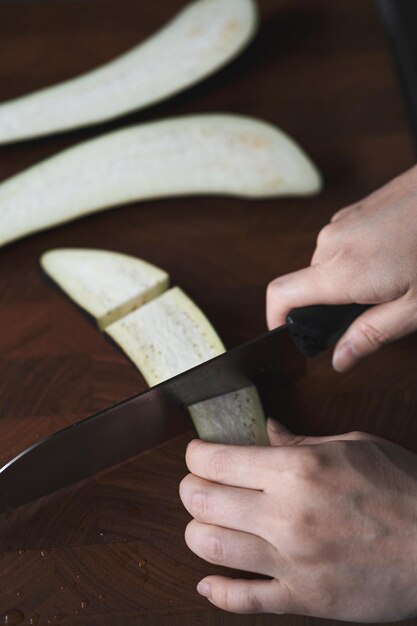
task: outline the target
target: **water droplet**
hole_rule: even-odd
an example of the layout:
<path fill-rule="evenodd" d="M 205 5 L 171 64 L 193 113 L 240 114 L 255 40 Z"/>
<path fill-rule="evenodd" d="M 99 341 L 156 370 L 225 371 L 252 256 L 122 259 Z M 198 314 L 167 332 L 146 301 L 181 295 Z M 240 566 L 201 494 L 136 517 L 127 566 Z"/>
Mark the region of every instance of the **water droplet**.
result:
<path fill-rule="evenodd" d="M 81 574 L 77 573 L 76 576 L 76 577 L 78 580 L 81 576 Z"/>
<path fill-rule="evenodd" d="M 25 617 L 24 615 L 20 610 L 16 609 L 12 609 L 8 611 L 2 616 L 2 620 L 0 623 L 4 625 L 14 626 L 24 621 Z"/>
<path fill-rule="evenodd" d="M 138 564 L 139 567 L 145 567 L 147 565 L 147 561 L 144 559 L 139 559 Z"/>
<path fill-rule="evenodd" d="M 79 609 L 75 609 L 74 612 L 75 615 L 77 615 L 81 612 L 80 611 Z"/>
<path fill-rule="evenodd" d="M 98 533 L 100 537 L 104 537 L 105 533 L 103 530 L 98 530 Z"/>
<path fill-rule="evenodd" d="M 23 594 L 22 593 L 20 590 L 16 592 L 16 596 L 19 597 Z"/>
<path fill-rule="evenodd" d="M 50 550 L 46 549 L 42 549 L 40 552 L 41 557 L 45 557 L 49 555 L 50 554 Z"/>
<path fill-rule="evenodd" d="M 82 609 L 84 609 L 88 607 L 89 603 L 89 601 L 87 600 L 83 600 L 82 602 L 81 600 L 81 605 L 80 605 Z"/>
<path fill-rule="evenodd" d="M 98 595 L 98 596 L 100 600 L 101 600 L 105 599 L 105 595 L 101 593 Z"/>
<path fill-rule="evenodd" d="M 61 585 L 60 588 L 61 591 L 65 590 L 65 586 L 63 585 Z"/>
<path fill-rule="evenodd" d="M 18 551 L 19 555 L 23 555 L 25 552 L 25 550 L 23 549 L 21 549 Z"/>
<path fill-rule="evenodd" d="M 29 624 L 32 626 L 36 626 L 38 624 L 40 617 L 40 615 L 38 614 L 34 614 L 29 620 Z"/>

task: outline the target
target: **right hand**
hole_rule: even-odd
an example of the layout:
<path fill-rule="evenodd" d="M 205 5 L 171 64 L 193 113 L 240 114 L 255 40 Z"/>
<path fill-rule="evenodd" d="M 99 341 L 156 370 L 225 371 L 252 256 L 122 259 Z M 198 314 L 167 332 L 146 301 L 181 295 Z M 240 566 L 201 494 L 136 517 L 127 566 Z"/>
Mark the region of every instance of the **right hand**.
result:
<path fill-rule="evenodd" d="M 345 304 L 349 303 L 376 304 L 356 319 L 339 340 L 334 350 L 333 365 L 337 371 L 346 371 L 362 358 L 376 351 L 383 345 L 417 330 L 417 167 L 414 167 L 363 200 L 336 213 L 329 224 L 320 231 L 310 267 L 277 278 L 269 284 L 267 294 L 267 318 L 269 329 L 285 323 L 286 314 L 293 308 L 316 304 Z"/>

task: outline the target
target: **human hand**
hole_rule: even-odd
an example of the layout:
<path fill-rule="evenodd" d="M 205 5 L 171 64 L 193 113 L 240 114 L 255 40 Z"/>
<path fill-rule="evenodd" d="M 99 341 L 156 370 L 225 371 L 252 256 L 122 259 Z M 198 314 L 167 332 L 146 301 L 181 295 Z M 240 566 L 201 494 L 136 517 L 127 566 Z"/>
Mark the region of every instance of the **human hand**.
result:
<path fill-rule="evenodd" d="M 277 423 L 269 421 L 268 426 L 272 447 L 230 446 L 193 441 L 188 446 L 186 460 L 190 472 L 180 484 L 180 495 L 184 505 L 194 518 L 186 528 L 185 539 L 191 550 L 210 563 L 267 575 L 272 579 L 243 580 L 219 576 L 208 576 L 199 583 L 198 590 L 216 606 L 236 613 L 293 613 L 334 619 L 373 622 L 400 620 L 417 615 L 416 573 L 417 569 L 417 456 L 385 440 L 362 433 L 352 433 L 331 437 L 297 437 Z"/>
<path fill-rule="evenodd" d="M 320 231 L 310 267 L 278 278 L 269 284 L 267 292 L 267 318 L 269 329 L 285 323 L 286 314 L 293 308 L 315 304 L 342 304 L 356 302 L 362 304 L 377 304 L 356 319 L 338 342 L 334 350 L 333 365 L 337 371 L 346 371 L 360 359 L 374 352 L 383 345 L 417 330 L 417 167 L 414 167 L 362 201 L 340 211 L 333 216 L 332 221 Z"/>

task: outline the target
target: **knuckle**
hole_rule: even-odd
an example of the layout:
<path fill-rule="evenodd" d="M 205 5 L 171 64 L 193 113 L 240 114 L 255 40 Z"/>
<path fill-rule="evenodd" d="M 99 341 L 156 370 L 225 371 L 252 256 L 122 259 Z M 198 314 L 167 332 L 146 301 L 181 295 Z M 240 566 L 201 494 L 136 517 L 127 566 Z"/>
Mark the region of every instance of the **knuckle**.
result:
<path fill-rule="evenodd" d="M 187 466 L 191 469 L 193 466 L 200 451 L 201 453 L 201 446 L 205 444 L 198 440 L 192 440 L 187 446 L 185 458 Z"/>
<path fill-rule="evenodd" d="M 389 337 L 385 333 L 368 322 L 362 321 L 358 326 L 358 330 L 357 328 L 358 335 L 364 338 L 368 347 L 376 349 L 383 345 L 387 344 L 389 341 Z"/>
<path fill-rule="evenodd" d="M 307 558 L 310 559 L 316 555 L 320 541 L 320 523 L 316 514 L 310 510 L 305 510 L 302 504 L 293 512 L 284 533 L 286 538 L 286 542 L 293 558 L 301 561 Z"/>
<path fill-rule="evenodd" d="M 343 208 L 345 209 L 342 209 L 333 214 L 333 215 L 331 218 L 331 223 L 333 223 L 337 221 L 343 217 L 346 213 L 348 210 L 348 208 Z"/>
<path fill-rule="evenodd" d="M 193 482 L 193 475 L 191 474 L 187 474 L 181 481 L 179 485 L 179 493 L 182 501 L 184 501 L 188 499 L 189 492 L 192 484 Z"/>
<path fill-rule="evenodd" d="M 277 278 L 272 281 L 267 285 L 266 294 L 266 298 L 267 306 L 271 306 L 280 290 L 280 278 Z"/>
<path fill-rule="evenodd" d="M 301 536 L 305 539 L 313 537 L 316 535 L 316 531 L 318 524 L 317 516 L 314 512 L 307 509 L 302 509 L 298 514 L 295 521 L 295 529 L 296 533 L 299 537 Z"/>
<path fill-rule="evenodd" d="M 317 246 L 322 247 L 320 246 L 325 246 L 332 242 L 335 236 L 336 230 L 336 226 L 334 222 L 332 222 L 325 225 L 319 232 L 317 238 Z"/>
<path fill-rule="evenodd" d="M 246 599 L 246 609 L 248 613 L 259 613 L 263 611 L 263 605 L 262 603 L 255 592 L 250 590 L 247 594 Z"/>
<path fill-rule="evenodd" d="M 358 272 L 360 268 L 363 270 L 366 261 L 357 246 L 357 243 L 346 237 L 345 238 L 336 249 L 335 249 L 331 259 L 332 268 L 337 269 L 343 274 L 345 282 L 349 284 L 357 279 Z"/>
<path fill-rule="evenodd" d="M 339 210 L 332 216 L 331 221 L 332 223 L 339 220 L 339 219 L 349 217 L 355 215 L 360 208 L 360 203 L 356 203 L 356 204 L 349 205 Z"/>
<path fill-rule="evenodd" d="M 208 496 L 204 491 L 199 490 L 193 492 L 190 497 L 190 511 L 193 516 L 197 519 L 205 519 L 209 510 Z"/>
<path fill-rule="evenodd" d="M 294 524 L 291 547 L 291 559 L 300 566 L 310 566 L 319 563 L 325 564 L 330 559 L 329 547 L 318 526 L 312 527 L 310 526 L 306 527 L 306 522 L 302 519 Z"/>
<path fill-rule="evenodd" d="M 271 583 L 274 587 L 276 591 L 276 596 L 279 597 L 279 607 L 277 611 L 278 614 L 291 613 L 297 608 L 293 600 L 292 592 L 289 586 L 283 580 L 275 578 Z"/>
<path fill-rule="evenodd" d="M 184 535 L 185 542 L 189 549 L 196 553 L 198 552 L 198 547 L 200 543 L 201 537 L 201 530 L 199 527 L 199 523 L 192 519 L 187 525 L 185 530 Z"/>
<path fill-rule="evenodd" d="M 226 547 L 223 541 L 219 537 L 212 535 L 205 538 L 202 543 L 201 550 L 203 558 L 208 561 L 215 564 L 222 564 L 226 562 L 227 558 L 227 554 Z"/>
<path fill-rule="evenodd" d="M 267 301 L 273 300 L 278 296 L 276 295 L 281 295 L 283 291 L 285 291 L 286 286 L 289 282 L 290 278 L 288 277 L 291 275 L 284 275 L 276 278 L 269 283 L 267 287 Z"/>
<path fill-rule="evenodd" d="M 210 475 L 220 480 L 225 474 L 229 468 L 229 461 L 225 450 L 220 448 L 213 451 L 208 462 Z"/>
<path fill-rule="evenodd" d="M 340 594 L 336 591 L 334 577 L 327 573 L 323 573 L 315 569 L 314 574 L 314 583 L 310 586 L 309 591 L 308 600 L 304 599 L 300 600 L 298 604 L 299 612 L 308 616 L 314 615 L 311 608 L 319 606 L 322 614 L 325 615 L 332 615 L 340 602 Z"/>
<path fill-rule="evenodd" d="M 352 431 L 348 434 L 350 439 L 354 441 L 360 441 L 367 440 L 370 438 L 368 434 L 364 432 L 360 431 Z"/>
<path fill-rule="evenodd" d="M 257 596 L 256 591 L 249 586 L 240 587 L 236 588 L 235 585 L 222 585 L 221 587 L 217 585 L 214 599 L 216 604 L 227 611 L 236 612 L 243 614 L 250 613 L 259 613 L 265 609 L 259 597 Z"/>
<path fill-rule="evenodd" d="M 222 600 L 222 604 L 226 610 L 230 611 L 234 611 L 236 608 L 237 603 L 236 600 L 235 593 L 233 593 L 233 590 L 228 587 L 227 587 L 221 592 Z"/>
<path fill-rule="evenodd" d="M 237 602 L 236 595 L 233 589 L 231 589 L 229 585 L 224 585 L 220 586 L 216 586 L 214 597 L 215 603 L 219 605 L 222 608 L 227 611 L 235 611 L 237 608 Z"/>
<path fill-rule="evenodd" d="M 326 464 L 326 457 L 318 448 L 318 446 L 305 446 L 299 448 L 298 453 L 293 460 L 292 467 L 293 472 L 296 477 L 303 480 L 311 478 L 322 472 Z"/>

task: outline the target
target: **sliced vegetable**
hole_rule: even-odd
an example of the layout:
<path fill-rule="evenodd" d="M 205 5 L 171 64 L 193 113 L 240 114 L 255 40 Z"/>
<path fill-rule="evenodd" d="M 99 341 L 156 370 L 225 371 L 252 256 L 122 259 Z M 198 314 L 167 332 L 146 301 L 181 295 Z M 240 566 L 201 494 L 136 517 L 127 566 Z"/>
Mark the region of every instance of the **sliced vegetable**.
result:
<path fill-rule="evenodd" d="M 180 288 L 174 287 L 152 301 L 115 322 L 106 328 L 106 332 L 119 344 L 138 368 L 150 386 L 157 384 L 224 352 L 224 347 L 216 332 L 202 312 Z"/>
<path fill-rule="evenodd" d="M 152 265 L 141 260 L 121 254 L 99 250 L 77 249 L 55 249 L 44 254 L 41 259 L 41 266 L 65 292 L 78 304 L 98 319 L 99 326 L 115 341 L 130 358 L 151 386 L 224 352 L 224 347 L 218 335 L 204 314 L 182 290 L 176 287 L 157 295 L 167 287 L 168 277 L 166 273 Z M 255 388 L 250 387 L 201 402 L 189 408 L 190 414 L 200 437 L 207 440 L 227 443 L 268 445 L 268 441 L 262 407 Z M 133 305 L 135 310 L 127 313 Z"/>
<path fill-rule="evenodd" d="M 0 245 L 32 233 L 102 209 L 128 202 L 161 197 L 197 194 L 227 194 L 248 197 L 267 197 L 310 194 L 319 191 L 321 184 L 320 176 L 312 163 L 297 145 L 284 133 L 271 125 L 251 118 L 220 114 L 181 117 L 123 129 L 83 143 L 62 152 L 9 179 L 0 185 Z"/>
<path fill-rule="evenodd" d="M 200 438 L 207 441 L 218 443 L 225 443 L 237 445 L 269 445 L 263 409 L 256 387 L 248 387 L 246 388 L 203 401 L 188 408 L 192 420 Z"/>
<path fill-rule="evenodd" d="M 47 274 L 78 304 L 96 318 L 99 328 L 103 329 L 109 324 L 162 293 L 168 287 L 169 277 L 166 272 L 140 259 L 128 255 L 101 250 L 83 249 L 57 249 L 45 253 L 41 258 L 41 265 Z"/>
<path fill-rule="evenodd" d="M 62 83 L 4 103 L 0 107 L 0 143 L 6 143 L 87 125 L 115 118 L 131 111 L 140 109 L 162 100 L 198 82 L 219 69 L 239 53 L 253 37 L 257 23 L 256 4 L 251 0 L 198 0 L 191 3 L 163 28 L 149 39 L 112 61 L 92 71 Z"/>
<path fill-rule="evenodd" d="M 219 337 L 203 313 L 180 288 L 174 287 L 145 305 L 108 326 L 106 331 L 131 359 L 151 386 L 159 383 L 224 352 L 224 347 Z M 268 441 L 262 407 L 255 387 L 250 387 L 198 403 L 189 408 L 190 414 L 199 436 L 206 440 L 234 444 L 250 444 L 267 445 Z"/>

